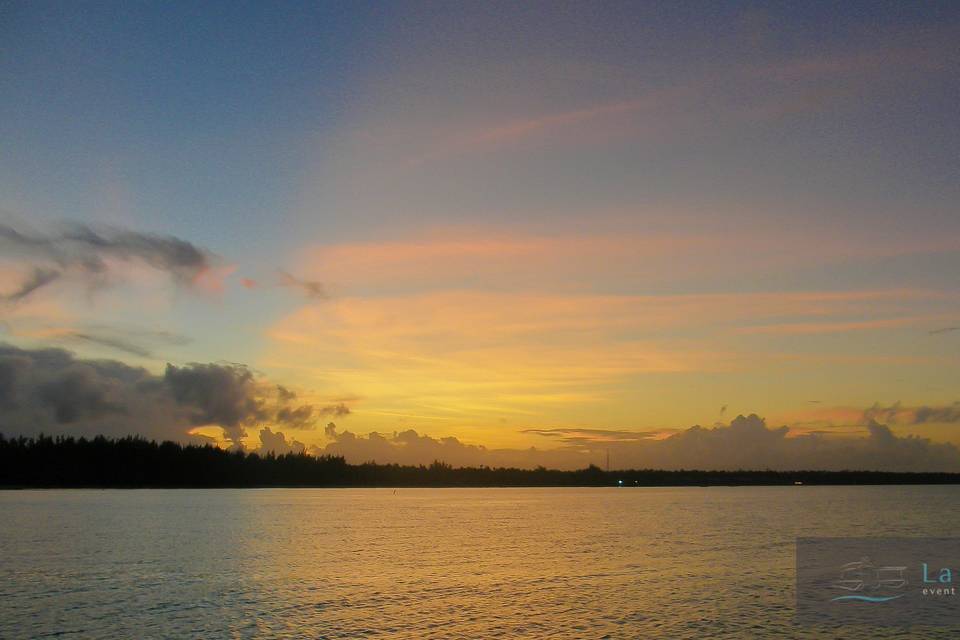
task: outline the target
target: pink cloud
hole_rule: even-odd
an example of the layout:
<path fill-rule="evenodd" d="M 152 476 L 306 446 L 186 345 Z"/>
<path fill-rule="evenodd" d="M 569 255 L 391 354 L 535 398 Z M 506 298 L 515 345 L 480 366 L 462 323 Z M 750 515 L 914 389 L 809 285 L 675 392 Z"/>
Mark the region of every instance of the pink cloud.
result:
<path fill-rule="evenodd" d="M 402 239 L 312 246 L 302 250 L 295 272 L 337 288 L 341 292 L 372 286 L 387 292 L 441 287 L 554 290 L 589 289 L 597 284 L 628 277 L 635 288 L 648 283 L 663 284 L 696 276 L 720 277 L 827 263 L 960 249 L 960 238 L 948 235 L 898 234 L 893 241 L 881 231 L 844 234 L 828 228 L 795 230 L 752 228 L 689 231 L 645 230 L 622 224 L 626 228 L 582 233 L 562 232 L 539 234 L 521 229 L 488 229 L 454 228 L 427 230 Z"/>

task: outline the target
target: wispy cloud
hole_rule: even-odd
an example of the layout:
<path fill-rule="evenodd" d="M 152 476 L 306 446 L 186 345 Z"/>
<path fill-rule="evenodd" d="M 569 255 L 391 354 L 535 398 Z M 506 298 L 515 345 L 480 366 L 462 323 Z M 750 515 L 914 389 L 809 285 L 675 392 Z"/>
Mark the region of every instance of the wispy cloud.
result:
<path fill-rule="evenodd" d="M 596 406 L 636 375 L 734 374 L 791 360 L 822 365 L 827 362 L 871 363 L 906 357 L 898 353 L 782 353 L 765 348 L 752 348 L 736 338 L 723 339 L 727 329 L 791 317 L 827 322 L 833 317 L 853 314 L 867 316 L 910 304 L 940 303 L 943 292 L 912 290 L 843 291 L 659 295 L 590 295 L 479 291 L 447 291 L 372 297 L 340 296 L 321 308 L 308 304 L 279 320 L 268 330 L 269 350 L 265 358 L 271 367 L 355 389 L 374 399 L 369 409 L 433 416 L 444 415 L 484 421 L 502 415 L 544 415 L 545 408 L 567 405 Z M 922 361 L 928 356 L 908 356 Z M 545 414 L 557 416 L 555 408 Z"/>
<path fill-rule="evenodd" d="M 31 294 L 35 291 L 49 284 L 61 276 L 60 272 L 52 269 L 48 269 L 40 267 L 35 267 L 15 291 L 14 291 L 2 297 L 9 302 L 18 302 Z"/>
<path fill-rule="evenodd" d="M 338 290 L 351 291 L 369 287 L 382 291 L 447 288 L 482 287 L 501 289 L 589 287 L 623 279 L 627 273 L 634 286 L 650 285 L 658 288 L 696 278 L 702 282 L 754 275 L 758 272 L 786 272 L 809 269 L 811 264 L 828 265 L 960 250 L 960 236 L 922 233 L 900 234 L 893 240 L 887 232 L 806 227 L 787 231 L 782 228 L 762 229 L 753 224 L 719 230 L 665 226 L 655 229 L 637 228 L 624 223 L 614 223 L 598 213 L 597 226 L 614 224 L 615 230 L 567 231 L 559 228 L 548 233 L 511 227 L 422 229 L 391 240 L 311 246 L 302 250 L 297 269 L 312 279 L 323 292 L 317 279 L 336 284 Z M 302 280 L 289 276 L 290 287 Z"/>
<path fill-rule="evenodd" d="M 13 336 L 57 344 L 83 344 L 101 347 L 142 358 L 152 359 L 156 357 L 156 349 L 166 349 L 172 347 L 182 347 L 193 342 L 189 337 L 168 331 L 95 323 L 76 326 L 51 325 L 39 326 L 34 323 L 29 328 L 21 327 L 7 331 Z"/>
<path fill-rule="evenodd" d="M 281 286 L 292 287 L 301 290 L 306 297 L 315 300 L 322 300 L 329 297 L 322 282 L 298 278 L 285 271 L 280 270 L 279 273 Z M 253 286 L 249 286 L 246 288 L 253 288 Z"/>
<path fill-rule="evenodd" d="M 945 327 L 932 330 L 928 332 L 931 335 L 938 335 L 950 333 L 960 330 L 960 327 L 954 326 L 948 326 L 950 327 Z"/>
<path fill-rule="evenodd" d="M 589 125 L 594 122 L 620 117 L 629 117 L 644 113 L 661 113 L 670 105 L 674 106 L 688 102 L 702 91 L 699 87 L 679 86 L 650 91 L 643 95 L 629 99 L 586 106 L 582 108 L 544 113 L 527 117 L 519 117 L 503 122 L 470 127 L 451 133 L 433 143 L 432 147 L 424 153 L 410 157 L 407 163 L 418 164 L 439 160 L 447 156 L 493 150 L 502 146 L 514 144 L 538 136 L 547 136 Z"/>
<path fill-rule="evenodd" d="M 537 429 L 523 429 L 521 433 L 541 436 L 558 440 L 567 444 L 578 443 L 633 442 L 643 440 L 660 438 L 677 430 L 651 431 L 638 431 L 583 428 L 541 428 Z"/>
<path fill-rule="evenodd" d="M 29 265 L 29 273 L 15 290 L 4 297 L 11 302 L 18 302 L 56 281 L 70 277 L 79 279 L 87 288 L 102 287 L 109 283 L 108 276 L 117 276 L 117 270 L 111 268 L 111 261 L 128 262 L 140 262 L 169 275 L 176 284 L 189 287 L 200 286 L 214 269 L 213 255 L 189 242 L 175 237 L 143 233 L 119 229 L 96 230 L 83 224 L 72 224 L 50 232 L 25 232 L 6 224 L 0 224 L 0 244 L 8 259 L 20 258 Z"/>
<path fill-rule="evenodd" d="M 866 86 L 948 71 L 956 57 L 952 44 L 957 30 L 948 24 L 945 28 L 898 34 L 879 45 L 872 42 L 814 54 L 802 54 L 757 62 L 719 61 L 706 72 L 679 74 L 673 84 L 637 86 L 635 82 L 625 81 L 610 90 L 619 97 L 597 102 L 579 94 L 575 86 L 569 90 L 573 108 L 551 107 L 539 103 L 539 109 L 501 115 L 491 122 L 486 109 L 478 114 L 462 108 L 443 119 L 405 121 L 392 113 L 381 131 L 369 138 L 397 140 L 389 146 L 405 150 L 402 166 L 416 166 L 474 154 L 511 151 L 523 144 L 574 142 L 649 137 L 668 138 L 721 125 L 765 122 L 791 116 L 820 112 L 859 96 Z M 467 103 L 488 105 L 489 96 L 482 96 Z"/>
<path fill-rule="evenodd" d="M 886 406 L 876 403 L 863 412 L 863 419 L 867 421 L 874 420 L 888 423 L 912 425 L 934 423 L 944 423 L 951 424 L 960 423 L 960 400 L 949 405 L 929 406 L 925 405 L 915 406 L 906 406 L 898 402 Z"/>
<path fill-rule="evenodd" d="M 815 334 L 840 333 L 858 331 L 892 329 L 918 325 L 926 322 L 930 319 L 926 317 L 902 317 L 898 318 L 890 318 L 835 322 L 814 322 L 773 324 L 744 326 L 735 329 L 735 333 L 746 334 L 810 335 Z"/>

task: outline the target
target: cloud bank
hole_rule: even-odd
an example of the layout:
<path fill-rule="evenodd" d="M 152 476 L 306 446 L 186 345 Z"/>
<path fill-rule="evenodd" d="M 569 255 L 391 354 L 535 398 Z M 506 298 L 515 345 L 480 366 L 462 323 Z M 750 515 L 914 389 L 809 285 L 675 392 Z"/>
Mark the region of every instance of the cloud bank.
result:
<path fill-rule="evenodd" d="M 608 454 L 613 468 L 718 469 L 949 471 L 960 471 L 960 451 L 955 445 L 912 436 L 899 436 L 877 418 L 887 418 L 892 424 L 959 421 L 960 403 L 941 407 L 903 407 L 898 404 L 887 408 L 876 405 L 865 411 L 862 437 L 843 437 L 822 433 L 792 434 L 788 426 L 770 427 L 758 415 L 740 416 L 711 428 L 696 426 L 675 432 L 590 429 L 529 429 L 525 432 L 544 438 L 549 448 L 497 449 L 465 443 L 454 437 L 430 437 L 411 429 L 390 434 L 358 435 L 329 423 L 325 429 L 326 444 L 308 448 L 312 454 L 342 455 L 350 462 L 425 464 L 440 460 L 456 466 L 582 468 L 590 464 L 604 465 Z M 0 344 L 0 431 L 7 435 L 64 434 L 79 436 L 138 434 L 157 439 L 189 440 L 194 427 L 217 425 L 228 443 L 241 448 L 249 430 L 256 429 L 261 443 L 252 449 L 262 453 L 304 452 L 308 446 L 279 429 L 312 430 L 320 417 L 349 415 L 351 409 L 341 402 L 324 405 L 301 402 L 295 391 L 262 379 L 245 365 L 232 363 L 192 363 L 181 366 L 168 364 L 162 376 L 115 360 L 80 359 L 64 349 L 26 349 Z"/>
<path fill-rule="evenodd" d="M 163 375 L 155 375 L 144 369 L 113 360 L 80 359 L 64 349 L 26 349 L 0 344 L 0 431 L 8 435 L 63 434 L 91 436 L 99 434 L 114 436 L 138 434 L 157 439 L 190 440 L 193 427 L 216 425 L 223 429 L 224 439 L 238 446 L 250 427 L 266 424 L 297 429 L 313 428 L 316 417 L 324 415 L 346 415 L 350 410 L 344 405 L 320 407 L 299 402 L 295 393 L 260 379 L 246 365 L 230 363 L 193 363 L 182 366 L 168 364 Z"/>
<path fill-rule="evenodd" d="M 549 449 L 493 449 L 461 443 L 457 438 L 434 438 L 409 430 L 388 435 L 376 433 L 360 436 L 328 424 L 326 434 L 332 441 L 324 447 L 313 448 L 315 453 L 342 455 L 350 462 L 376 461 L 382 463 L 421 464 L 439 460 L 458 466 L 510 466 L 521 467 L 582 468 L 590 464 L 604 465 L 609 453 L 612 469 L 639 468 L 733 470 L 744 469 L 807 470 L 960 471 L 960 450 L 952 444 L 936 443 L 924 438 L 898 436 L 888 427 L 872 421 L 864 425 L 864 437 L 845 438 L 816 434 L 791 436 L 788 426 L 770 428 L 762 418 L 752 415 L 736 417 L 728 424 L 710 428 L 695 426 L 666 437 L 652 432 L 609 431 L 593 429 L 557 429 L 528 431 L 552 438 L 560 447 Z"/>

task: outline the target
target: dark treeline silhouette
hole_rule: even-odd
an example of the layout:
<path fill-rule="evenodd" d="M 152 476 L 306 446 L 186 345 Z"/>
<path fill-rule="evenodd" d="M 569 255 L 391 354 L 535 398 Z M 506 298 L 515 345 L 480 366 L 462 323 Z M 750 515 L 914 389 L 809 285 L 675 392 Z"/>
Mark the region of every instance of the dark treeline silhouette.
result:
<path fill-rule="evenodd" d="M 633 470 L 605 471 L 593 465 L 577 471 L 479 467 L 455 468 L 440 461 L 427 466 L 366 463 L 352 466 L 339 456 L 313 456 L 305 453 L 280 455 L 227 451 L 213 446 L 184 445 L 169 441 L 158 443 L 141 437 L 77 439 L 70 437 L 5 438 L 0 433 L 0 487 L 260 487 L 281 486 L 346 487 L 619 486 L 791 485 L 796 484 L 960 484 L 960 473 L 909 473 L 866 471 L 765 471 Z"/>

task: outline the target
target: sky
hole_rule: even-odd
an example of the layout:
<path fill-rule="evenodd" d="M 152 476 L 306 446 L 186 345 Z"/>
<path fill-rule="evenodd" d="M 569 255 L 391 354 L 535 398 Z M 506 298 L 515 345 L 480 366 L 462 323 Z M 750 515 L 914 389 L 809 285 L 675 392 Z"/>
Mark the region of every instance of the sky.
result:
<path fill-rule="evenodd" d="M 960 7 L 951 2 L 375 3 L 58 3 L 9 1 L 0 4 L 0 399 L 0 432 L 141 435 L 266 450 L 344 454 L 351 460 L 574 466 L 588 464 L 675 466 L 960 468 L 960 288 L 960 124 Z"/>

